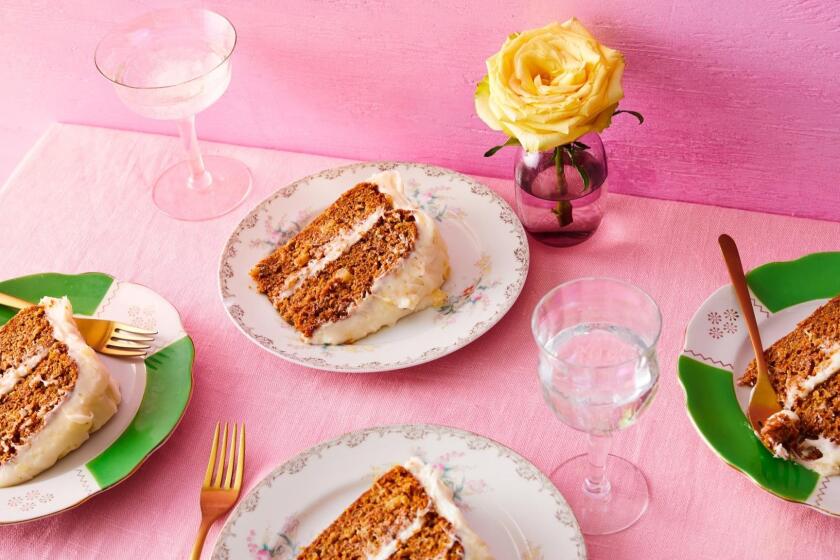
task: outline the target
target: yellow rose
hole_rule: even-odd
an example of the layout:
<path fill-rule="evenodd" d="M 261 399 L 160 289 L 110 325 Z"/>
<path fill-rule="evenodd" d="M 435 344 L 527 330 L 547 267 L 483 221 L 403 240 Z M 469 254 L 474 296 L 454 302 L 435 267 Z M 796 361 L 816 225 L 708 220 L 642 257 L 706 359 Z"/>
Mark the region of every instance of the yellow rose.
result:
<path fill-rule="evenodd" d="M 599 132 L 609 126 L 613 113 L 623 96 L 621 81 L 624 68 L 624 57 L 617 51 L 601 45 L 577 19 L 573 18 L 562 24 L 553 23 L 542 28 L 511 35 L 498 52 L 486 61 L 488 73 L 478 85 L 475 95 L 475 104 L 478 115 L 487 125 L 516 139 L 529 152 L 544 151 L 573 141 L 591 131 Z"/>

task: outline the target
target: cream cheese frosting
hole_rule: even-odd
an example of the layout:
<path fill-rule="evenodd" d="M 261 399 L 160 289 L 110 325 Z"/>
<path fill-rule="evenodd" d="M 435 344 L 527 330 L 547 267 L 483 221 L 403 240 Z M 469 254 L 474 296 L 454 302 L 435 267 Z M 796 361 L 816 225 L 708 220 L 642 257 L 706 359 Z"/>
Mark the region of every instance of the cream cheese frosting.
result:
<path fill-rule="evenodd" d="M 835 344 L 830 347 L 826 347 L 822 349 L 827 357 L 815 367 L 812 375 L 802 380 L 798 381 L 793 385 L 787 388 L 785 403 L 785 407 L 789 409 L 793 407 L 797 400 L 807 397 L 816 387 L 829 379 L 840 371 L 840 344 Z"/>
<path fill-rule="evenodd" d="M 417 457 L 412 457 L 404 465 L 420 482 L 426 492 L 430 497 L 435 510 L 453 526 L 456 538 L 461 544 L 465 553 L 465 560 L 494 560 L 487 546 L 479 536 L 468 526 L 463 514 L 454 502 L 452 492 L 441 479 L 436 468 L 425 463 Z"/>
<path fill-rule="evenodd" d="M 823 436 L 813 439 L 805 439 L 799 445 L 800 450 L 803 448 L 813 448 L 819 450 L 821 457 L 817 459 L 808 460 L 795 453 L 791 455 L 800 464 L 825 476 L 829 476 L 840 475 L 840 445 Z"/>
<path fill-rule="evenodd" d="M 50 467 L 59 459 L 82 444 L 89 437 L 89 433 L 98 429 L 113 416 L 120 401 L 120 395 L 118 387 L 94 351 L 85 343 L 72 317 L 72 308 L 67 298 L 54 298 L 44 297 L 40 303 L 44 308 L 55 339 L 67 346 L 69 356 L 77 363 L 78 373 L 75 385 L 62 401 L 44 416 L 44 427 L 18 448 L 14 458 L 0 466 L 0 487 L 10 486 L 27 480 Z M 28 382 L 43 382 L 34 375 Z M 26 379 L 24 374 L 19 380 Z"/>
<path fill-rule="evenodd" d="M 0 397 L 12 391 L 19 381 L 29 376 L 41 361 L 46 357 L 48 353 L 46 348 L 40 348 L 30 356 L 22 361 L 18 366 L 6 370 L 0 374 Z"/>
<path fill-rule="evenodd" d="M 424 518 L 429 510 L 421 510 L 415 517 L 411 524 L 410 524 L 397 535 L 395 539 L 380 548 L 378 552 L 372 555 L 367 554 L 365 560 L 388 560 L 397 550 L 400 544 L 405 542 L 422 529 L 424 522 Z"/>
<path fill-rule="evenodd" d="M 418 235 L 413 251 L 403 259 L 391 270 L 373 283 L 370 294 L 351 308 L 346 318 L 320 326 L 306 341 L 313 344 L 337 344 L 351 340 L 357 340 L 385 326 L 390 326 L 406 315 L 419 311 L 443 299 L 444 295 L 439 289 L 449 274 L 449 263 L 447 249 L 434 221 L 429 215 L 416 207 L 405 195 L 400 175 L 394 171 L 386 171 L 373 176 L 367 181 L 376 185 L 381 192 L 391 197 L 394 208 L 411 211 L 415 217 L 418 230 Z"/>

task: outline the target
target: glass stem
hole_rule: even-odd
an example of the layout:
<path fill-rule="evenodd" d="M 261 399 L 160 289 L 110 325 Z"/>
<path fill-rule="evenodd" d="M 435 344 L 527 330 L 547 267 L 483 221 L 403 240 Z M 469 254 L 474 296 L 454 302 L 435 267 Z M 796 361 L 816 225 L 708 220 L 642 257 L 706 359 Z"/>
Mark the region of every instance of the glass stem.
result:
<path fill-rule="evenodd" d="M 588 474 L 584 482 L 584 491 L 593 498 L 602 499 L 606 499 L 609 495 L 611 486 L 606 474 L 606 463 L 612 440 L 612 436 L 589 434 L 588 451 Z"/>
<path fill-rule="evenodd" d="M 208 188 L 212 182 L 212 177 L 206 169 L 203 160 L 198 143 L 195 125 L 195 115 L 177 121 L 178 131 L 185 151 L 187 155 L 191 173 L 188 182 L 189 188 L 198 189 Z"/>

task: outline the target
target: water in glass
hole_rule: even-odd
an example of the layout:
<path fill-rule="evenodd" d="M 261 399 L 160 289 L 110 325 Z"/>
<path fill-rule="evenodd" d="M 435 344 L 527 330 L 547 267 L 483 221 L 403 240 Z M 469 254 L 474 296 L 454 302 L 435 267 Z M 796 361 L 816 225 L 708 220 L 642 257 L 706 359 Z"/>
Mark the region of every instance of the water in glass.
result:
<path fill-rule="evenodd" d="M 589 433 L 602 435 L 631 426 L 653 396 L 659 372 L 655 353 L 649 352 L 642 338 L 628 328 L 604 323 L 583 323 L 562 330 L 545 344 L 547 351 L 541 354 L 539 372 L 546 400 L 563 422 L 576 429 Z"/>
<path fill-rule="evenodd" d="M 160 83 L 157 87 L 134 88 L 115 84 L 118 96 L 129 109 L 148 118 L 163 120 L 179 120 L 193 116 L 215 103 L 225 92 L 230 84 L 231 76 L 230 60 L 212 50 L 212 44 L 201 48 L 187 49 L 183 48 L 165 49 L 143 52 L 127 61 L 115 77 L 123 83 L 131 83 L 143 80 L 147 83 Z"/>

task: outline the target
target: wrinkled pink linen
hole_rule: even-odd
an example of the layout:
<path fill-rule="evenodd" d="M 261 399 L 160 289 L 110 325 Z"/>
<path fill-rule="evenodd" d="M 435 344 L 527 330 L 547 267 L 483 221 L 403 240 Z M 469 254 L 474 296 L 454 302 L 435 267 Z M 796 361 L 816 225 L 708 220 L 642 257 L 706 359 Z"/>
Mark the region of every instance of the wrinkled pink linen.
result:
<path fill-rule="evenodd" d="M 505 318 L 486 335 L 462 350 L 434 362 L 398 372 L 365 375 L 326 373 L 291 364 L 262 351 L 242 336 L 226 316 L 217 292 L 217 269 L 221 248 L 242 216 L 261 199 L 292 180 L 347 161 L 324 157 L 219 144 L 204 144 L 205 152 L 237 156 L 252 169 L 256 185 L 246 204 L 221 219 L 200 223 L 175 222 L 154 208 L 149 191 L 156 175 L 179 158 L 177 138 L 70 125 L 53 125 L 29 153 L 0 192 L 3 223 L 0 278 L 46 271 L 77 272 L 100 271 L 154 288 L 176 306 L 196 344 L 195 389 L 187 414 L 171 439 L 128 480 L 70 512 L 23 525 L 0 528 L 3 558 L 186 558 L 199 520 L 198 495 L 213 425 L 218 419 L 246 422 L 249 433 L 245 486 L 250 487 L 277 465 L 318 442 L 350 430 L 391 423 L 427 422 L 455 426 L 483 434 L 514 448 L 545 471 L 584 450 L 584 436 L 561 424 L 543 403 L 535 371 L 536 351 L 529 330 L 530 314 L 538 299 L 555 284 L 578 276 L 603 275 L 625 279 L 647 290 L 661 306 L 665 324 L 659 350 L 662 374 L 659 395 L 639 424 L 616 438 L 614 452 L 639 464 L 651 480 L 652 500 L 648 513 L 637 525 L 617 535 L 585 539 L 592 559 L 727 559 L 836 558 L 840 549 L 840 521 L 769 495 L 717 458 L 699 437 L 687 417 L 675 370 L 685 327 L 702 301 L 727 279 L 716 242 L 719 233 L 728 232 L 739 242 L 745 266 L 795 258 L 809 252 L 840 249 L 840 223 L 799 219 L 690 204 L 615 195 L 609 197 L 607 219 L 594 238 L 573 249 L 552 249 L 531 241 L 531 270 L 522 294 Z M 512 181 L 481 179 L 511 201 Z M 204 554 L 208 558 L 220 524 L 210 534 Z"/>

